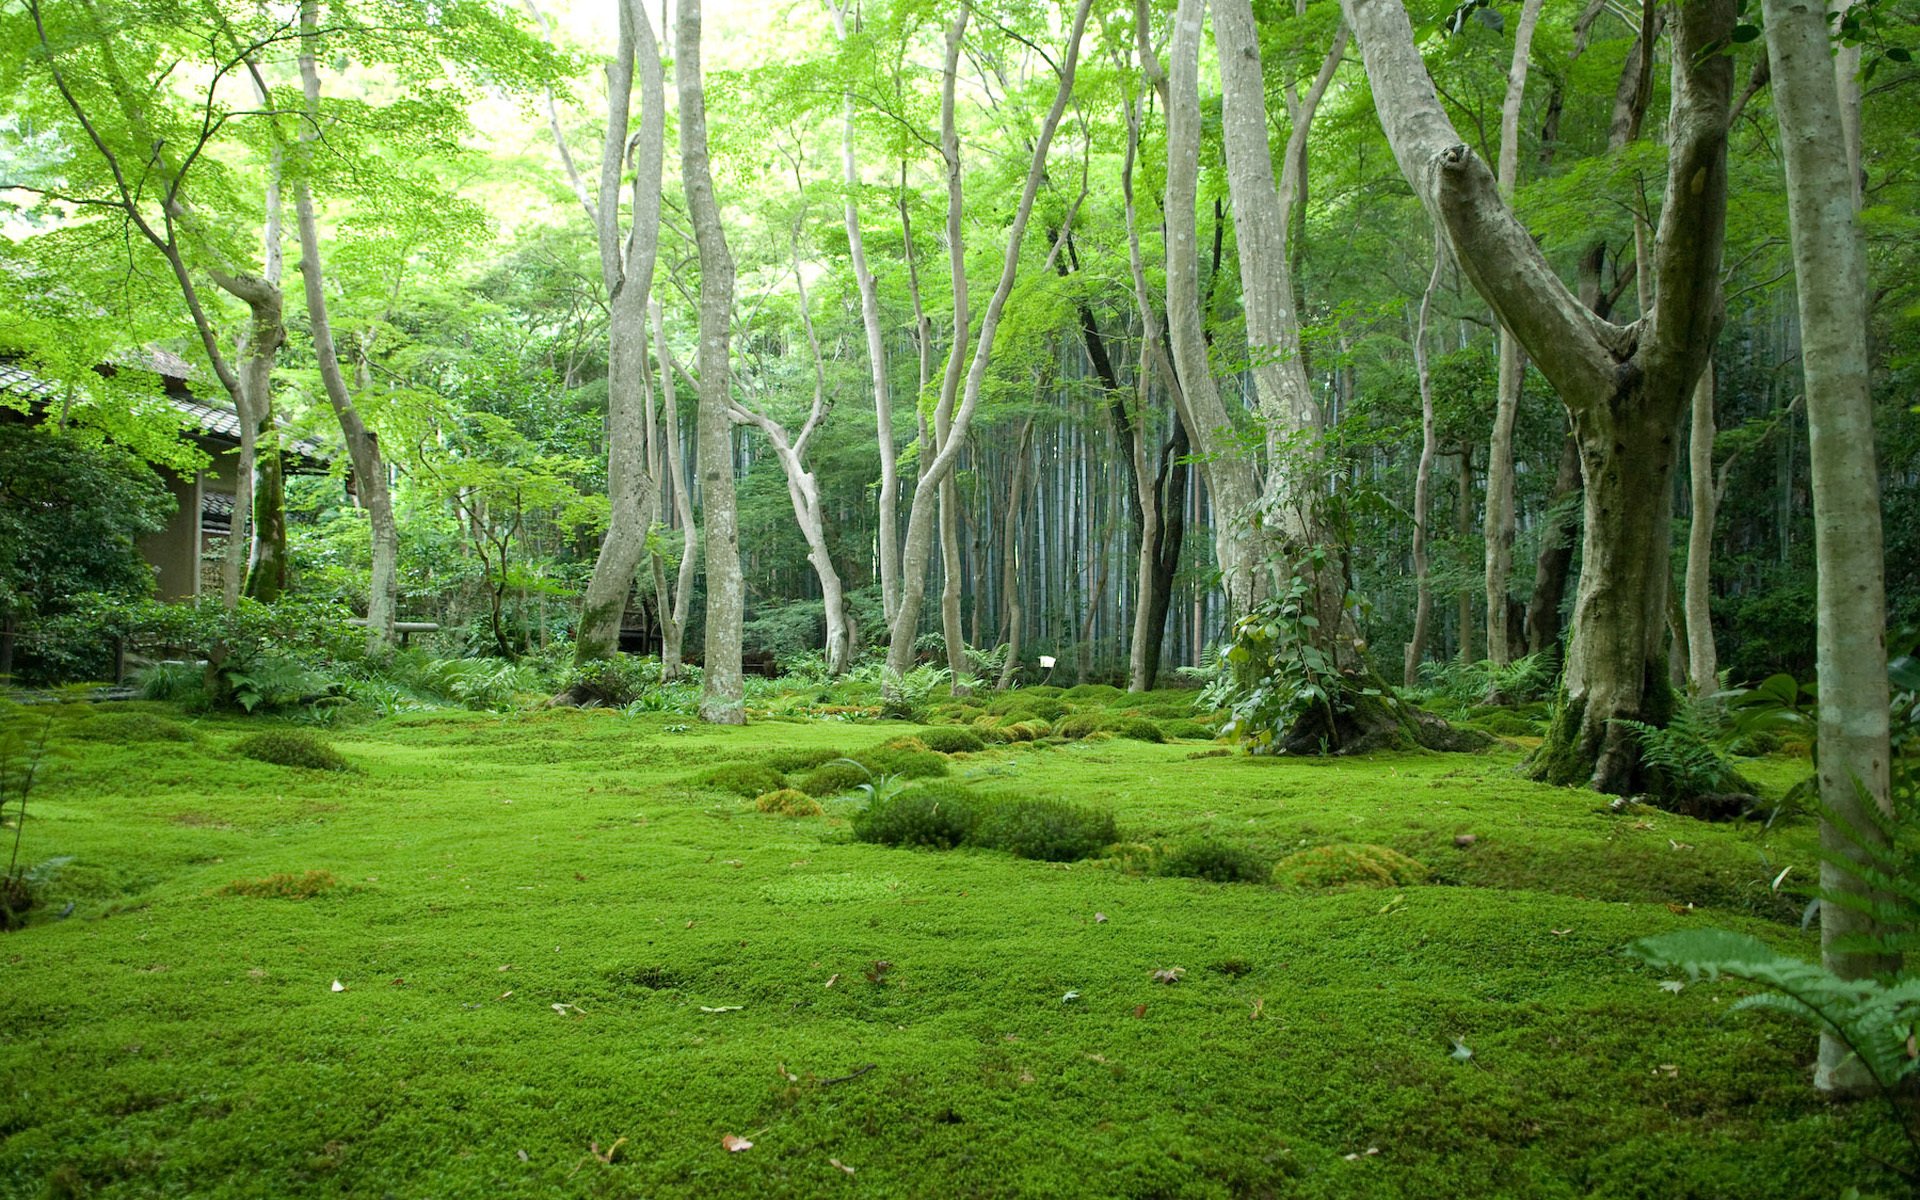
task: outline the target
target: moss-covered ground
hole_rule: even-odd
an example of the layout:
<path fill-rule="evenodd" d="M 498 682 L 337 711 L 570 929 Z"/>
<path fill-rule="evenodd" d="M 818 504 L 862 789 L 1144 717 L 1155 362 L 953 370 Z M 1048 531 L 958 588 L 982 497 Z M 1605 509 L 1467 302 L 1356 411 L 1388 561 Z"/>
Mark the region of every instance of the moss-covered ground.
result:
<path fill-rule="evenodd" d="M 111 718 L 68 710 L 56 722 L 72 758 L 57 765 L 28 814 L 24 857 L 72 856 L 29 927 L 0 937 L 0 1194 L 12 1196 L 1407 1196 L 1803 1197 L 1892 1191 L 1900 1137 L 1874 1109 L 1826 1104 L 1808 1086 L 1813 1034 L 1781 1018 L 1727 1011 L 1742 985 L 1696 984 L 1675 992 L 1620 952 L 1635 937 L 1709 921 L 1813 954 L 1799 922 L 1814 864 L 1811 823 L 1707 825 L 1521 779 L 1518 750 L 1310 762 L 1220 755 L 1211 743 L 1111 737 L 1002 745 L 950 758 L 950 782 L 1110 806 L 1128 842 L 1169 843 L 1205 834 L 1276 859 L 1319 844 L 1380 844 L 1419 860 L 1431 874 L 1407 888 L 1317 890 L 1139 875 L 1097 862 L 1049 865 L 982 850 L 912 852 L 853 842 L 847 826 L 858 796 L 826 797 L 819 817 L 758 812 L 753 798 L 693 780 L 721 765 L 866 750 L 913 727 L 816 721 L 714 729 L 673 717 L 565 710 L 516 715 L 421 713 L 327 733 L 351 771 L 281 768 L 233 752 L 262 722 L 202 718 L 185 742 L 152 732 L 126 704 Z M 1748 772 L 1781 785 L 1805 764 L 1780 760 Z"/>

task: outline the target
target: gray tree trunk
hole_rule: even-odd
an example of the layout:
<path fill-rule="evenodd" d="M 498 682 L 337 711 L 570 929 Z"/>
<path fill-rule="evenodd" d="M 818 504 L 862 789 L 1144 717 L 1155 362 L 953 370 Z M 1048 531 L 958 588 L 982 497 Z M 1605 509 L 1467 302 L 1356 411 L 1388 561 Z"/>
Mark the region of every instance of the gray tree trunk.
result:
<path fill-rule="evenodd" d="M 1413 43 L 1411 26 L 1400 0 L 1341 0 L 1361 48 L 1383 127 L 1404 174 L 1450 239 L 1463 271 L 1560 394 L 1572 417 L 1586 482 L 1583 566 L 1559 712 L 1532 769 L 1537 778 L 1619 792 L 1634 790 L 1641 776 L 1637 741 L 1621 718 L 1663 722 L 1671 708 L 1664 655 L 1671 477 L 1678 423 L 1712 344 L 1722 314 L 1719 280 L 1727 185 L 1726 135 L 1733 69 L 1729 56 L 1704 52 L 1732 36 L 1734 0 L 1693 0 L 1679 7 L 1673 30 L 1669 174 L 1651 268 L 1658 303 L 1633 325 L 1619 326 L 1592 314 L 1558 278 L 1500 196 L 1492 174 L 1455 133 Z"/>
<path fill-rule="evenodd" d="M 607 66 L 608 112 L 596 201 L 588 209 L 594 225 L 608 301 L 608 465 L 609 521 L 584 598 L 573 658 L 577 665 L 616 654 L 623 615 L 646 547 L 656 484 L 647 467 L 646 446 L 651 420 L 646 396 L 648 303 L 655 265 L 661 207 L 665 125 L 664 73 L 649 16 L 640 0 L 620 0 L 618 54 Z M 633 163 L 631 228 L 623 234 L 619 217 L 622 184 L 629 160 Z M 640 129 L 628 143 L 629 111 L 637 62 L 641 96 Z"/>
<path fill-rule="evenodd" d="M 1714 478 L 1713 451 L 1716 434 L 1714 372 L 1711 362 L 1702 373 L 1693 393 L 1689 451 L 1691 514 L 1685 574 L 1685 618 L 1688 652 L 1688 688 L 1696 698 L 1711 695 L 1718 687 L 1717 655 L 1711 620 L 1711 560 L 1719 497 Z"/>
<path fill-rule="evenodd" d="M 341 371 L 325 299 L 324 272 L 308 173 L 304 169 L 297 177 L 295 187 L 296 220 L 302 250 L 301 271 L 315 354 L 325 391 L 345 439 L 354 473 L 356 493 L 370 520 L 372 567 L 367 616 L 369 654 L 383 654 L 393 646 L 398 586 L 398 538 L 386 468 L 375 434 L 367 428 L 356 408 Z M 307 117 L 299 143 L 306 153 L 319 136 L 319 80 L 314 56 L 317 33 L 317 0 L 302 0 L 299 67 L 303 83 Z"/>
<path fill-rule="evenodd" d="M 1765 31 L 1785 173 L 1802 342 L 1817 564 L 1818 775 L 1821 799 L 1832 815 L 1823 819 L 1821 885 L 1827 893 L 1864 899 L 1871 891 L 1857 871 L 1868 858 L 1863 842 L 1885 844 L 1870 809 L 1890 814 L 1884 565 L 1867 348 L 1868 275 L 1848 131 L 1858 93 L 1849 74 L 1837 75 L 1825 7 L 1802 0 L 1763 0 Z M 1898 968 L 1897 960 L 1848 947 L 1846 941 L 1875 932 L 1871 918 L 1845 904 L 1821 904 L 1823 963 L 1844 978 L 1863 978 Z M 1815 1086 L 1844 1094 L 1871 1091 L 1870 1074 L 1837 1037 L 1826 1033 L 1821 1040 Z"/>
<path fill-rule="evenodd" d="M 682 549 L 674 587 L 669 594 L 662 559 L 656 554 L 653 564 L 657 605 L 662 631 L 662 677 L 668 680 L 677 679 L 683 671 L 683 641 L 698 562 L 699 538 L 693 512 L 689 482 L 682 451 L 676 389 L 660 304 L 650 304 L 662 398 L 666 470 L 671 482 L 675 512 L 682 536 Z"/>
<path fill-rule="evenodd" d="M 676 83 L 678 91 L 683 186 L 696 238 L 701 270 L 700 303 L 698 461 L 704 508 L 706 582 L 705 643 L 701 718 L 716 725 L 745 723 L 741 646 L 745 591 L 739 561 L 736 502 L 730 414 L 730 327 L 735 269 L 725 238 L 710 172 L 700 53 L 701 0 L 681 0 L 676 32 Z"/>
<path fill-rule="evenodd" d="M 1413 351 L 1422 412 L 1422 444 L 1416 472 L 1413 517 L 1413 543 L 1412 552 L 1416 586 L 1415 618 L 1411 637 L 1404 651 L 1403 686 L 1416 687 L 1430 632 L 1433 603 L 1428 542 L 1432 507 L 1431 500 L 1433 465 L 1438 453 L 1437 427 L 1426 343 L 1433 297 L 1438 289 L 1447 257 L 1444 233 L 1435 229 L 1434 266 L 1422 298 L 1413 338 Z"/>

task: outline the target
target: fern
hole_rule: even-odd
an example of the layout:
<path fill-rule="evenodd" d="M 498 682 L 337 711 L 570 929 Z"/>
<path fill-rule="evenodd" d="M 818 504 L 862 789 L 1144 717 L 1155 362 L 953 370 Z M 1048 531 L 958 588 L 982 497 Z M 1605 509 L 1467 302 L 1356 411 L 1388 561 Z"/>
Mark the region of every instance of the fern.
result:
<path fill-rule="evenodd" d="M 1633 732 L 1640 745 L 1642 759 L 1653 776 L 1657 792 L 1674 800 L 1745 789 L 1742 779 L 1713 743 L 1713 729 L 1706 715 L 1692 705 L 1678 709 L 1669 723 L 1663 727 L 1621 717 L 1615 722 Z"/>

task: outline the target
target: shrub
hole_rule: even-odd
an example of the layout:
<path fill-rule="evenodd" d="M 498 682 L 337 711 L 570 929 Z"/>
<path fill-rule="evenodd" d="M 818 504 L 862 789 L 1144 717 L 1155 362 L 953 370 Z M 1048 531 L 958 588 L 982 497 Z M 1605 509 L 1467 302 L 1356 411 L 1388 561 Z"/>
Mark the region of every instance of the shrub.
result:
<path fill-rule="evenodd" d="M 1110 723 L 1108 728 L 1123 737 L 1150 743 L 1159 744 L 1165 742 L 1165 736 L 1160 726 L 1153 721 L 1143 718 L 1121 718 Z"/>
<path fill-rule="evenodd" d="M 298 729 L 278 729 L 254 734 L 236 743 L 233 749 L 242 756 L 278 766 L 331 771 L 347 771 L 351 765 L 332 746 L 309 731 Z"/>
<path fill-rule="evenodd" d="M 986 805 L 971 839 L 978 845 L 1003 850 L 1023 858 L 1063 862 L 1089 858 L 1118 838 L 1113 814 L 1058 799 L 1018 797 L 1001 799 Z"/>
<path fill-rule="evenodd" d="M 971 729 L 960 727 L 939 727 L 927 729 L 918 738 L 928 750 L 943 754 L 979 752 L 985 749 L 985 743 L 981 735 Z"/>
<path fill-rule="evenodd" d="M 328 871 L 310 870 L 301 874 L 279 873 L 256 879 L 237 879 L 220 890 L 224 893 L 252 898 L 309 899 L 316 897 L 336 887 L 339 881 Z"/>
<path fill-rule="evenodd" d="M 1424 864 L 1388 847 L 1371 844 L 1335 844 L 1302 851 L 1283 858 L 1272 870 L 1272 882 L 1291 888 L 1382 887 L 1407 886 L 1425 881 L 1430 873 Z"/>
<path fill-rule="evenodd" d="M 1157 874 L 1202 879 L 1220 883 L 1237 882 L 1266 882 L 1272 872 L 1268 862 L 1250 849 L 1209 838 L 1200 838 L 1181 843 L 1163 853 L 1157 863 Z"/>
<path fill-rule="evenodd" d="M 1161 724 L 1161 730 L 1165 736 L 1184 740 L 1212 740 L 1215 736 L 1215 731 L 1207 725 L 1192 719 L 1165 720 Z"/>
<path fill-rule="evenodd" d="M 945 784 L 922 785 L 872 803 L 853 819 L 853 834 L 858 840 L 895 846 L 927 846 L 946 850 L 964 844 L 972 834 L 980 812 L 974 796 L 961 786 Z"/>
<path fill-rule="evenodd" d="M 762 813 L 776 813 L 791 817 L 819 816 L 823 811 L 818 801 L 804 792 L 793 788 L 782 788 L 758 796 L 755 800 L 755 808 Z"/>
<path fill-rule="evenodd" d="M 139 671 L 135 677 L 134 684 L 141 699 L 155 701 L 185 701 L 199 696 L 204 688 L 204 670 L 195 664 L 171 660 L 166 660 L 153 663 Z"/>
<path fill-rule="evenodd" d="M 717 765 L 693 777 L 692 781 L 696 786 L 748 798 L 779 790 L 786 787 L 787 781 L 783 773 L 766 764 L 753 762 L 729 762 Z"/>
<path fill-rule="evenodd" d="M 873 774 L 859 763 L 849 759 L 836 759 L 814 768 L 799 779 L 796 785 L 798 789 L 813 797 L 837 795 L 852 791 L 860 785 L 871 781 Z"/>
<path fill-rule="evenodd" d="M 661 667 L 657 660 L 621 654 L 615 654 L 579 665 L 570 672 L 564 689 L 583 703 L 625 708 L 661 682 Z"/>
<path fill-rule="evenodd" d="M 1108 718 L 1104 714 L 1097 712 L 1081 712 L 1066 717 L 1056 723 L 1053 729 L 1054 735 L 1071 740 L 1078 740 L 1089 736 L 1107 727 Z"/>
<path fill-rule="evenodd" d="M 778 751 L 765 757 L 761 760 L 766 766 L 783 773 L 789 773 L 808 770 L 844 756 L 842 751 L 830 748 L 792 749 Z"/>
<path fill-rule="evenodd" d="M 854 756 L 856 761 L 874 775 L 894 775 L 909 779 L 935 778 L 949 774 L 949 765 L 945 756 L 926 749 L 896 748 L 881 746 Z"/>

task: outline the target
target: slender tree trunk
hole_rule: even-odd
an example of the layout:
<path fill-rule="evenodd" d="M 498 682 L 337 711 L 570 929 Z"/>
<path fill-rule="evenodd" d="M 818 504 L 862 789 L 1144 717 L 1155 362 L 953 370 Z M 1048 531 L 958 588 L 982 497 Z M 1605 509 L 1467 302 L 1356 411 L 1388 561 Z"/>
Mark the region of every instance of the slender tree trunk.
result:
<path fill-rule="evenodd" d="M 1528 654 L 1542 654 L 1556 649 L 1561 629 L 1560 610 L 1563 603 L 1573 555 L 1572 525 L 1576 522 L 1573 509 L 1565 502 L 1581 489 L 1581 462 L 1578 444 L 1570 432 L 1563 437 L 1562 450 L 1547 515 L 1542 521 L 1535 570 L 1535 582 L 1525 620 Z"/>
<path fill-rule="evenodd" d="M 940 608 L 944 649 L 950 675 L 950 691 L 955 696 L 966 696 L 971 690 L 962 682 L 969 669 L 962 617 L 963 568 L 961 550 L 962 536 L 959 526 L 959 498 L 957 488 L 950 473 L 940 486 L 938 519 L 943 573 Z"/>
<path fill-rule="evenodd" d="M 671 481 L 675 514 L 682 536 L 682 548 L 674 587 L 669 598 L 662 559 L 655 555 L 654 570 L 662 635 L 662 677 L 667 680 L 677 679 L 683 670 L 683 642 L 698 561 L 699 539 L 693 512 L 690 487 L 683 454 L 675 384 L 661 306 L 654 302 L 650 307 L 661 386 L 666 468 Z"/>
<path fill-rule="evenodd" d="M 982 320 L 978 340 L 962 386 L 961 365 L 967 350 L 967 321 L 965 251 L 962 229 L 959 140 L 954 119 L 954 92 L 961 43 L 971 8 L 964 0 L 948 35 L 942 102 L 942 146 L 948 174 L 949 206 L 948 230 L 955 303 L 955 338 L 935 417 L 939 450 L 925 466 L 915 487 L 902 557 L 902 602 L 891 632 L 888 666 L 897 677 L 911 668 L 932 550 L 938 490 L 956 464 L 980 398 L 988 362 L 1004 308 L 1018 273 L 1021 245 L 1046 164 L 1047 153 L 1070 95 L 1091 0 L 1082 0 L 1076 10 L 1057 94 L 1038 134 L 1020 202 L 1016 210 L 999 279 Z M 1069 227 L 1078 203 L 1076 199 L 1062 226 Z"/>
<path fill-rule="evenodd" d="M 1583 566 L 1560 708 L 1531 769 L 1537 778 L 1616 792 L 1634 791 L 1642 776 L 1638 741 L 1623 719 L 1664 723 L 1671 709 L 1663 645 L 1668 578 L 1670 489 L 1678 422 L 1709 352 L 1722 314 L 1719 273 L 1725 228 L 1726 138 L 1732 79 L 1731 60 L 1708 49 L 1726 43 L 1734 31 L 1734 0 L 1692 0 L 1678 7 L 1673 29 L 1668 181 L 1650 268 L 1657 303 L 1630 327 L 1597 318 L 1558 278 L 1500 196 L 1494 176 L 1455 132 L 1413 43 L 1411 26 L 1400 0 L 1341 0 L 1360 45 L 1383 127 L 1404 174 L 1448 236 L 1464 272 L 1560 394 L 1573 419 L 1586 485 Z"/>
<path fill-rule="evenodd" d="M 1487 657 L 1496 666 L 1505 666 L 1511 657 L 1507 635 L 1508 589 L 1516 527 L 1514 491 L 1513 433 L 1524 380 L 1525 358 L 1517 339 L 1503 326 L 1500 330 L 1496 410 L 1487 465 L 1485 589 Z M 1511 204 L 1518 177 L 1519 119 L 1530 60 L 1530 46 L 1544 0 L 1525 0 L 1516 28 L 1514 46 L 1503 105 L 1497 179 L 1500 194 Z"/>
<path fill-rule="evenodd" d="M 700 52 L 701 0 L 681 0 L 676 37 L 676 85 L 678 90 L 683 184 L 700 258 L 700 305 L 698 463 L 703 495 L 707 592 L 701 717 L 714 724 L 743 724 L 745 720 L 741 658 L 744 586 L 740 569 L 730 415 L 730 327 L 735 267 L 726 243 L 710 172 Z"/>
<path fill-rule="evenodd" d="M 1457 450 L 1460 464 L 1455 514 L 1455 536 L 1463 550 L 1471 542 L 1475 507 L 1473 499 L 1473 481 L 1474 477 L 1473 446 L 1463 441 Z M 1463 665 L 1473 662 L 1474 607 L 1472 594 L 1464 589 L 1456 593 L 1456 656 Z"/>
<path fill-rule="evenodd" d="M 1435 229 L 1434 266 L 1422 298 L 1414 336 L 1413 351 L 1422 409 L 1422 445 L 1416 473 L 1413 515 L 1413 559 L 1416 587 L 1416 608 L 1412 634 L 1404 653 L 1403 686 L 1416 687 L 1430 631 L 1433 602 L 1428 544 L 1431 515 L 1432 468 L 1438 452 L 1437 428 L 1426 344 L 1433 297 L 1438 289 L 1447 257 L 1443 232 Z"/>
<path fill-rule="evenodd" d="M 304 169 L 295 181 L 295 209 L 302 252 L 301 271 L 314 348 L 324 389 L 342 430 L 354 471 L 356 492 L 369 517 L 372 548 L 372 568 L 367 617 L 369 654 L 383 654 L 393 646 L 398 586 L 398 536 L 386 469 L 376 435 L 367 428 L 352 400 L 340 367 L 325 300 L 323 266 L 308 175 Z M 319 135 L 319 80 L 314 56 L 317 33 L 317 0 L 302 0 L 299 62 L 308 117 L 299 141 L 306 153 Z"/>
<path fill-rule="evenodd" d="M 1020 585 L 1020 556 L 1025 496 L 1033 418 L 1029 416 L 1022 421 L 1015 443 L 1013 471 L 1003 523 L 1002 582 L 1003 605 L 1007 615 L 1007 650 L 995 690 L 1004 691 L 1010 688 L 1019 670 L 1024 617 Z"/>
<path fill-rule="evenodd" d="M 573 658 L 578 665 L 617 653 L 622 621 L 646 547 L 655 483 L 647 468 L 646 447 L 650 418 L 646 396 L 648 302 L 657 251 L 662 190 L 665 123 L 664 73 L 650 19 L 640 0 L 620 0 L 618 56 L 607 65 L 608 115 L 596 204 L 590 208 L 601 257 L 603 284 L 609 296 L 608 339 L 608 459 L 609 521 L 584 598 Z M 631 228 L 623 234 L 619 218 L 621 186 L 629 158 L 633 163 Z M 628 115 L 637 61 L 642 105 L 640 128 L 629 144 Z"/>
<path fill-rule="evenodd" d="M 1763 0 L 1766 38 L 1785 171 L 1801 333 L 1815 527 L 1819 785 L 1823 805 L 1821 889 L 1827 894 L 1866 902 L 1873 891 L 1860 873 L 1873 849 L 1885 853 L 1884 823 L 1871 817 L 1891 815 L 1884 563 L 1867 347 L 1868 275 L 1849 129 L 1857 127 L 1858 92 L 1844 57 L 1837 75 L 1825 7 L 1802 0 Z M 1821 906 L 1823 963 L 1844 978 L 1866 978 L 1897 969 L 1898 961 L 1847 944 L 1876 930 L 1873 920 L 1853 904 L 1825 902 Z M 1872 1091 L 1871 1075 L 1837 1036 L 1823 1033 L 1815 1081 L 1821 1089 L 1853 1095 Z"/>
<path fill-rule="evenodd" d="M 1689 691 L 1696 697 L 1711 695 L 1718 687 L 1717 655 L 1711 620 L 1711 560 L 1719 497 L 1714 478 L 1713 451 L 1715 436 L 1715 372 L 1710 362 L 1696 385 L 1693 397 L 1689 452 L 1691 514 L 1685 580 L 1685 626 L 1687 634 Z"/>

